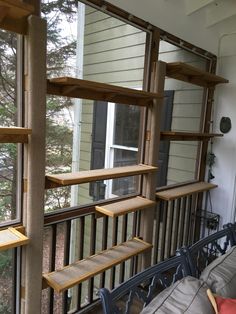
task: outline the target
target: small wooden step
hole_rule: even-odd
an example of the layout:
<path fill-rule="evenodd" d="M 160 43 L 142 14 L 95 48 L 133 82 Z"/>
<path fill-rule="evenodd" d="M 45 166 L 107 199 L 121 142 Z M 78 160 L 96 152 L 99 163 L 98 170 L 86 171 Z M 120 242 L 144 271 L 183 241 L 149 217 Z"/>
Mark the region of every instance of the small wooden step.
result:
<path fill-rule="evenodd" d="M 97 181 L 107 179 L 112 179 L 116 178 L 125 177 L 149 173 L 157 171 L 157 167 L 150 166 L 142 164 L 138 165 L 130 166 L 111 168 L 107 169 L 100 169 L 84 171 L 72 173 L 56 174 L 46 175 L 46 179 L 45 186 L 46 189 L 54 188 L 64 186 L 79 184 Z"/>
<path fill-rule="evenodd" d="M 43 274 L 43 279 L 46 286 L 50 286 L 58 292 L 62 292 L 112 267 L 125 261 L 130 258 L 139 254 L 149 249 L 151 249 L 152 245 L 141 240 L 137 238 L 133 238 L 133 239 L 118 245 L 82 260 L 50 273 Z"/>
<path fill-rule="evenodd" d="M 33 6 L 30 5 L 18 0 L 0 0 L 0 28 L 9 31 L 24 35 L 27 33 L 27 17 L 32 14 L 34 10 Z"/>
<path fill-rule="evenodd" d="M 0 127 L 0 143 L 27 143 L 28 141 L 28 135 L 32 133 L 32 130 L 27 128 L 15 127 Z"/>
<path fill-rule="evenodd" d="M 136 90 L 122 87 L 114 86 L 113 85 L 95 82 L 68 77 L 61 77 L 48 80 L 47 85 L 47 93 L 60 96 L 64 96 L 84 99 L 99 100 L 113 102 L 115 103 L 128 104 L 140 106 L 146 106 L 150 104 L 154 99 L 158 99 L 163 98 L 163 95 L 161 94 L 152 93 L 140 90 Z"/>
<path fill-rule="evenodd" d="M 183 197 L 196 193 L 200 193 L 217 187 L 217 185 L 206 182 L 196 182 L 198 183 L 194 183 L 175 188 L 172 188 L 162 191 L 156 193 L 157 199 L 165 200 L 168 201 Z"/>
<path fill-rule="evenodd" d="M 209 87 L 214 86 L 221 83 L 228 83 L 228 80 L 225 79 L 221 77 L 207 72 L 199 69 L 187 64 L 180 62 L 175 62 L 173 63 L 167 63 L 166 66 L 166 76 L 193 84 L 204 87 Z"/>
<path fill-rule="evenodd" d="M 106 205 L 100 205 L 95 207 L 96 211 L 100 212 L 101 213 L 114 218 L 115 217 L 139 210 L 141 210 L 152 207 L 156 204 L 155 202 L 150 200 L 143 197 L 136 197 L 132 198 L 122 201 L 116 202 Z"/>
<path fill-rule="evenodd" d="M 10 228 L 3 230 L 0 231 L 0 251 L 5 250 L 11 249 L 12 248 L 21 246 L 27 244 L 29 241 L 29 239 L 23 234 L 14 228 L 10 227 Z"/>
<path fill-rule="evenodd" d="M 224 134 L 208 133 L 204 133 L 188 132 L 170 131 L 163 131 L 159 134 L 161 135 L 161 140 L 182 141 L 207 141 L 215 137 L 222 137 L 223 135 Z"/>

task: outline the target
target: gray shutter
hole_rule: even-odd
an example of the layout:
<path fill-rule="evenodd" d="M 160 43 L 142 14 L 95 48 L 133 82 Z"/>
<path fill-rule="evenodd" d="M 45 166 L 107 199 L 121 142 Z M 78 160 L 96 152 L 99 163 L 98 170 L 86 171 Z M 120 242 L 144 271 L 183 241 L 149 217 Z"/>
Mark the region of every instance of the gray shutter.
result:
<path fill-rule="evenodd" d="M 93 120 L 92 136 L 91 157 L 91 169 L 100 169 L 104 168 L 105 158 L 106 131 L 107 123 L 107 102 L 99 101 L 94 101 Z M 104 198 L 105 192 L 105 186 L 103 181 L 92 183 L 90 183 L 90 196 L 93 196 L 94 201 Z"/>
<path fill-rule="evenodd" d="M 168 169 L 169 151 L 170 142 L 168 141 L 161 141 L 160 143 L 159 150 L 159 154 L 158 167 L 159 167 L 157 175 L 157 187 L 164 186 L 167 184 L 167 173 Z M 164 102 L 162 114 L 161 125 L 161 131 L 168 131 L 171 129 L 172 117 L 173 107 L 174 91 L 170 90 L 171 91 L 165 91 L 164 94 Z"/>

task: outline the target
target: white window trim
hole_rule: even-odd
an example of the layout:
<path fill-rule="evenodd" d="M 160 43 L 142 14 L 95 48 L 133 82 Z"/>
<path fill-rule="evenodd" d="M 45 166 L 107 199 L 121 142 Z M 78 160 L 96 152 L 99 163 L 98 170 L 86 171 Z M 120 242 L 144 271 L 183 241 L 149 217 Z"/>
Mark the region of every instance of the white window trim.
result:
<path fill-rule="evenodd" d="M 114 150 L 117 149 L 132 151 L 138 152 L 138 147 L 131 147 L 113 144 L 114 135 L 115 117 L 115 108 L 116 104 L 114 103 L 108 102 L 107 117 L 106 139 L 105 150 L 105 168 L 113 168 L 114 166 Z M 106 185 L 106 191 L 105 196 L 106 200 L 108 198 L 117 197 L 117 195 L 113 194 L 112 191 L 112 181 L 110 180 L 105 180 L 104 182 Z"/>

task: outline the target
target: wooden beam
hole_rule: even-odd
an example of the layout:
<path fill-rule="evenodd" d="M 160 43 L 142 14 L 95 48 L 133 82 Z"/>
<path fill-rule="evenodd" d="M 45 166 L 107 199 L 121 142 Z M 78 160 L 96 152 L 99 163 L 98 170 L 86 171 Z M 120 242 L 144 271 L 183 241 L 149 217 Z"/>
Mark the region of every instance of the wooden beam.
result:
<path fill-rule="evenodd" d="M 32 130 L 27 128 L 8 127 L 0 127 L 0 143 L 27 143 L 28 141 L 28 135 L 32 133 Z"/>
<path fill-rule="evenodd" d="M 22 285 L 25 290 L 25 294 L 24 301 L 21 302 L 22 306 L 21 311 L 25 313 L 41 314 L 42 275 L 43 253 L 44 208 L 45 162 L 45 127 L 46 105 L 46 33 L 47 29 L 46 20 L 41 19 L 35 15 L 31 15 L 28 19 L 28 33 L 25 39 L 26 41 L 25 46 L 27 51 L 25 61 L 28 78 L 28 88 L 25 92 L 27 110 L 25 113 L 26 124 L 32 129 L 32 134 L 29 139 L 29 143 L 25 148 L 26 155 L 24 168 L 28 183 L 27 192 L 24 198 L 23 209 L 24 207 L 24 217 L 23 222 L 26 228 L 27 235 L 30 239 L 30 244 L 23 249 L 22 268 Z"/>
<path fill-rule="evenodd" d="M 125 200 L 106 205 L 99 205 L 95 206 L 96 211 L 97 211 L 103 214 L 111 217 L 114 218 L 118 216 L 128 214 L 126 213 L 134 212 L 138 210 L 143 210 L 154 206 L 155 202 L 142 197 L 137 196 L 139 197 L 132 198 Z"/>
<path fill-rule="evenodd" d="M 47 93 L 55 95 L 86 99 L 109 101 L 124 104 L 130 104 L 140 106 L 147 106 L 151 103 L 153 99 L 158 99 L 163 97 L 163 93 L 158 94 L 156 93 L 149 93 L 145 91 L 130 89 L 128 88 L 115 86 L 108 84 L 101 83 L 90 81 L 67 77 L 62 77 L 58 78 L 55 78 L 48 80 L 47 87 Z"/>
<path fill-rule="evenodd" d="M 156 167 L 140 164 L 141 165 L 128 166 L 112 168 L 104 169 L 99 169 L 77 172 L 73 173 L 51 174 L 46 175 L 46 182 L 45 187 L 46 189 L 58 187 L 85 183 L 97 181 L 107 179 L 111 179 L 124 177 L 137 175 L 150 173 L 158 171 Z"/>
<path fill-rule="evenodd" d="M 62 292 L 100 273 L 101 273 L 110 268 L 125 261 L 130 258 L 150 249 L 152 245 L 141 240 L 137 238 L 135 238 L 126 242 L 125 242 L 106 250 L 82 260 L 50 273 L 43 275 L 43 279 L 47 286 L 51 287 L 58 292 Z"/>
<path fill-rule="evenodd" d="M 204 133 L 188 132 L 170 131 L 162 131 L 161 134 L 161 140 L 176 141 L 207 141 L 215 137 L 223 137 L 223 134 L 209 133 Z"/>
<path fill-rule="evenodd" d="M 167 63 L 166 66 L 166 76 L 193 84 L 204 87 L 213 87 L 218 84 L 223 83 L 228 83 L 228 80 L 216 75 L 199 69 L 190 65 L 180 62 L 174 62 L 172 63 Z"/>
<path fill-rule="evenodd" d="M 0 251 L 6 250 L 21 246 L 25 245 L 29 243 L 29 238 L 20 232 L 15 228 L 10 227 L 10 228 L 3 230 L 0 231 Z"/>
<path fill-rule="evenodd" d="M 164 190 L 161 191 L 156 193 L 157 200 L 163 200 L 168 201 L 187 196 L 192 194 L 197 193 L 203 192 L 217 187 L 217 185 L 205 182 L 196 182 L 198 183 L 189 184 L 184 186 L 178 187 L 172 189 Z"/>
<path fill-rule="evenodd" d="M 27 32 L 27 20 L 28 16 L 32 14 L 34 12 L 34 8 L 30 5 L 24 3 L 18 0 L 0 0 L 0 28 L 4 29 L 5 30 L 25 35 Z"/>

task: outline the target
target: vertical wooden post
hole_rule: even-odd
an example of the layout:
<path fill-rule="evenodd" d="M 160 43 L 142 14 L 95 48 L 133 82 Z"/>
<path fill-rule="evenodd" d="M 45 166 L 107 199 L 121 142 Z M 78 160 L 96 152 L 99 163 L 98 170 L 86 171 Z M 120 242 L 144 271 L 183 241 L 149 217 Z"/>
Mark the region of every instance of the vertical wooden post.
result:
<path fill-rule="evenodd" d="M 26 56 L 25 60 L 26 66 L 26 120 L 29 128 L 32 128 L 32 135 L 30 136 L 27 148 L 27 164 L 24 166 L 27 167 L 27 185 L 26 204 L 24 204 L 24 223 L 26 227 L 26 233 L 30 240 L 30 244 L 23 249 L 24 272 L 24 276 L 23 280 L 24 284 L 24 302 L 22 302 L 22 312 L 26 314 L 41 314 L 42 271 L 43 243 L 44 207 L 45 167 L 45 127 L 46 105 L 46 21 L 36 16 L 30 16 L 28 20 L 28 34 L 26 38 Z"/>
<path fill-rule="evenodd" d="M 153 100 L 153 105 L 148 108 L 147 119 L 146 141 L 145 144 L 145 158 L 144 163 L 149 165 L 158 166 L 158 159 L 160 136 L 160 127 L 161 115 L 162 111 L 163 99 L 159 99 L 154 101 Z M 160 61 L 153 64 L 150 90 L 157 93 L 164 94 L 164 87 L 166 68 L 166 64 Z M 154 214 L 155 208 L 146 210 L 141 212 L 141 228 L 140 233 L 143 239 L 151 244 L 153 240 L 153 230 Z M 149 174 L 144 177 L 142 189 L 142 194 L 149 199 L 155 200 L 156 180 L 156 173 L 152 174 Z M 151 264 L 151 253 L 149 252 L 144 255 L 142 263 L 142 267 L 145 268 Z"/>

